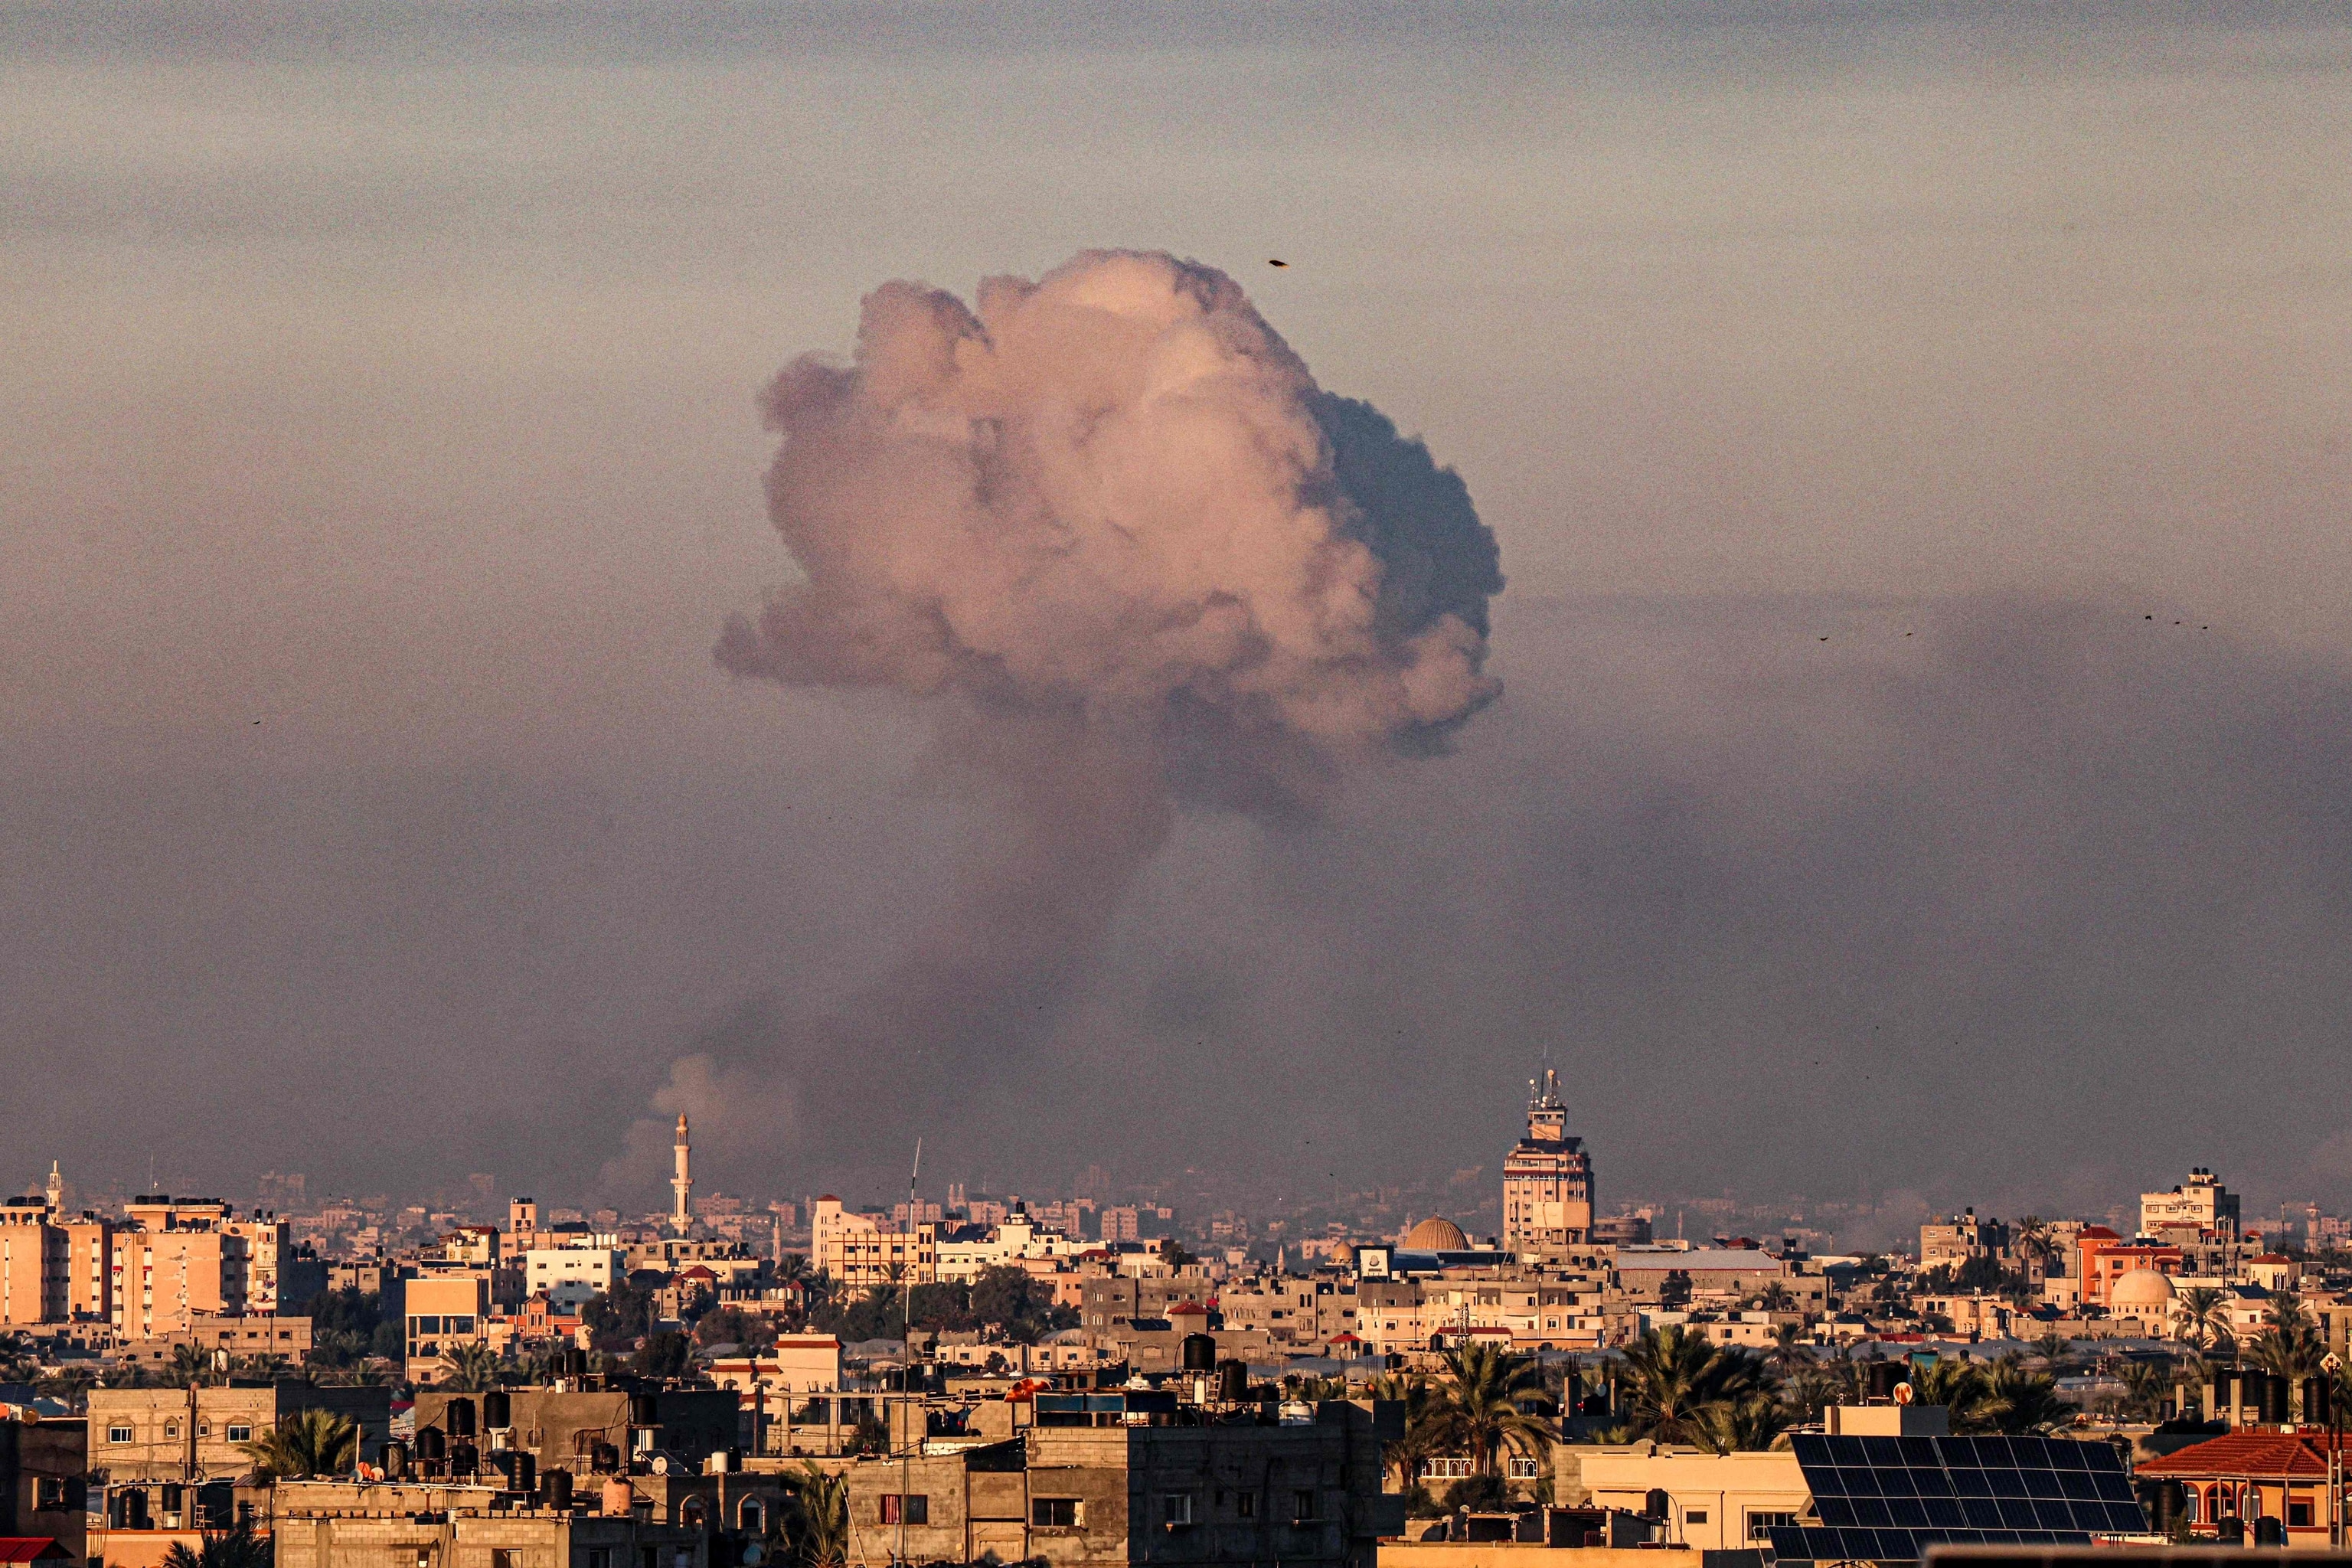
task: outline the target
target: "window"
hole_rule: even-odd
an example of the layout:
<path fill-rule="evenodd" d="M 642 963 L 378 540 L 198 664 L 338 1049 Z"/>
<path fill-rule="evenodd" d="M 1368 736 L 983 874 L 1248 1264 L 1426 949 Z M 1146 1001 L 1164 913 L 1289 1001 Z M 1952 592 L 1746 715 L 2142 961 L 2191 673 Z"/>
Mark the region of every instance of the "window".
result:
<path fill-rule="evenodd" d="M 1314 1489 L 1301 1489 L 1293 1491 L 1292 1519 L 1297 1522 L 1306 1522 L 1315 1521 L 1318 1517 L 1318 1494 Z"/>
<path fill-rule="evenodd" d="M 1075 1498 L 1034 1498 L 1032 1501 L 1032 1528 L 1069 1529 L 1081 1527 L 1083 1520 L 1082 1500 Z"/>
<path fill-rule="evenodd" d="M 1192 1495 L 1188 1492 L 1162 1494 L 1162 1522 L 1169 1527 L 1188 1526 L 1192 1522 Z"/>
<path fill-rule="evenodd" d="M 1533 1480 L 1538 1479 L 1540 1472 L 1540 1461 L 1533 1457 L 1512 1456 L 1507 1460 L 1507 1479 L 1517 1481 Z"/>
<path fill-rule="evenodd" d="M 1709 1515 L 1706 1510 L 1685 1510 L 1683 1521 L 1686 1526 L 1697 1525 L 1702 1526 L 1709 1522 Z"/>
<path fill-rule="evenodd" d="M 114 1424 L 108 1426 L 108 1442 L 115 1444 L 129 1444 L 134 1440 L 133 1429 L 130 1425 Z"/>
<path fill-rule="evenodd" d="M 1237 1494 L 1235 1500 L 1235 1508 L 1238 1518 L 1246 1520 L 1255 1518 L 1256 1513 L 1255 1506 L 1257 1500 L 1255 1493 L 1247 1491 Z"/>
<path fill-rule="evenodd" d="M 226 1428 L 226 1440 L 234 1444 L 243 1444 L 253 1440 L 253 1426 L 249 1424 L 231 1424 Z"/>
<path fill-rule="evenodd" d="M 197 1426 L 196 1433 L 199 1438 L 206 1438 L 212 1436 L 211 1425 L 207 1422 L 200 1422 Z"/>
<path fill-rule="evenodd" d="M 1466 1457 L 1440 1457 L 1430 1460 L 1424 1466 L 1423 1474 L 1425 1479 L 1447 1480 L 1467 1479 L 1473 1474 L 1472 1460 Z"/>
<path fill-rule="evenodd" d="M 1795 1528 L 1798 1523 L 1798 1516 L 1795 1512 L 1751 1511 L 1748 1515 L 1747 1538 L 1753 1542 L 1769 1542 L 1773 1528 Z"/>
<path fill-rule="evenodd" d="M 2286 1523 L 2293 1528 L 2309 1528 L 2313 1522 L 2313 1504 L 2307 1500 L 2289 1500 L 2286 1506 Z"/>
<path fill-rule="evenodd" d="M 521 1553 L 519 1549 L 506 1548 L 492 1548 L 491 1552 L 491 1568 L 521 1568 Z"/>
<path fill-rule="evenodd" d="M 472 1335 L 476 1331 L 476 1319 L 471 1315 L 457 1315 L 446 1318 L 446 1332 L 455 1335 Z"/>
<path fill-rule="evenodd" d="M 882 1523 L 887 1525 L 905 1524 L 917 1525 L 928 1523 L 928 1494 L 885 1494 L 880 1498 Z"/>
<path fill-rule="evenodd" d="M 168 1439 L 177 1439 L 180 1430 L 178 1421 L 166 1421 L 163 1429 L 163 1436 Z"/>
<path fill-rule="evenodd" d="M 432 1335 L 441 1333 L 441 1318 L 437 1315 L 424 1315 L 411 1317 L 411 1333 L 421 1335 Z"/>

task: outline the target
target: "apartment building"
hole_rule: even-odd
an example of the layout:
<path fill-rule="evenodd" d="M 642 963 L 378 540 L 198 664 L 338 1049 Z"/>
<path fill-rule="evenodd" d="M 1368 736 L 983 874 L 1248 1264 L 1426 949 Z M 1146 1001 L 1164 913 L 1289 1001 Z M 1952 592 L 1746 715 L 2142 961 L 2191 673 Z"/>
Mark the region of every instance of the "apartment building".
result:
<path fill-rule="evenodd" d="M 1287 1347 L 1323 1346 L 1342 1336 L 1359 1333 L 1359 1298 L 1355 1285 L 1324 1278 L 1276 1276 L 1223 1286 L 1216 1298 L 1227 1329 L 1263 1331 L 1272 1344 Z"/>
<path fill-rule="evenodd" d="M 105 1471 L 110 1483 L 196 1480 L 240 1476 L 253 1467 L 241 1446 L 266 1435 L 299 1409 L 325 1408 L 355 1422 L 361 1432 L 360 1454 L 370 1455 L 390 1434 L 390 1390 L 383 1387 L 326 1387 L 289 1381 L 260 1386 L 173 1388 L 93 1388 L 88 1394 L 89 1463 L 93 1469 Z"/>
<path fill-rule="evenodd" d="M 249 1238 L 197 1220 L 187 1226 L 135 1226 L 113 1233 L 110 1273 L 113 1324 L 126 1339 L 159 1339 L 191 1328 L 200 1316 L 237 1315 L 247 1310 Z"/>
<path fill-rule="evenodd" d="M 1979 1258 L 2006 1258 L 2011 1249 L 2011 1227 L 1997 1219 L 1979 1219 L 1971 1208 L 1959 1215 L 1931 1221 L 1920 1227 L 1919 1266 L 1923 1270 L 1939 1268 L 1955 1268 Z"/>
<path fill-rule="evenodd" d="M 29 1196 L 0 1202 L 0 1325 L 111 1321 L 110 1223 L 88 1213 L 72 1219 L 60 1214 L 47 1196 Z"/>
<path fill-rule="evenodd" d="M 489 1335 L 491 1279 L 489 1270 L 438 1271 L 404 1281 L 405 1374 L 411 1381 L 428 1380 L 437 1373 L 445 1359 L 463 1345 L 487 1342 Z"/>
<path fill-rule="evenodd" d="M 1504 1242 L 1507 1250 L 1537 1250 L 1585 1244 L 1591 1236 L 1596 1195 L 1592 1161 L 1580 1140 L 1567 1133 L 1567 1110 L 1559 1096 L 1556 1071 L 1547 1068 L 1538 1083 L 1532 1085 L 1525 1136 L 1505 1157 L 1503 1187 Z"/>
<path fill-rule="evenodd" d="M 572 1310 L 596 1295 L 611 1293 L 616 1283 L 625 1280 L 626 1271 L 622 1253 L 611 1249 L 578 1247 L 543 1247 L 531 1249 L 520 1257 L 526 1298 L 544 1295 L 557 1310 Z"/>
<path fill-rule="evenodd" d="M 837 1197 L 828 1194 L 817 1198 L 812 1212 L 812 1266 L 841 1285 L 856 1289 L 888 1284 L 928 1284 L 939 1282 L 939 1226 L 925 1222 L 910 1232 L 890 1228 L 886 1216 L 848 1212 Z"/>
<path fill-rule="evenodd" d="M 2168 1240 L 2185 1239 L 2168 1233 L 2189 1232 L 2190 1237 L 2234 1237 L 2240 1233 L 2242 1203 L 2239 1195 L 2230 1192 L 2210 1169 L 2193 1167 L 2187 1180 L 2169 1191 L 2141 1194 L 2139 1236 Z"/>

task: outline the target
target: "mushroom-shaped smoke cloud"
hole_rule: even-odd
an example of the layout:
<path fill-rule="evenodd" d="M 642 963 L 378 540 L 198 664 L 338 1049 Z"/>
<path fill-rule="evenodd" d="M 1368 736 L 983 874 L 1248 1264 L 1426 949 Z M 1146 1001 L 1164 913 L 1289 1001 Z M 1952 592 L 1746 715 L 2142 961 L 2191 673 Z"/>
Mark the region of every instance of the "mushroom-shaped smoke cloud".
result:
<path fill-rule="evenodd" d="M 900 281 L 867 297 L 851 363 L 804 356 L 781 373 L 763 405 L 782 443 L 767 481 L 770 512 L 805 579 L 725 628 L 717 657 L 728 671 L 800 686 L 883 687 L 937 700 L 940 744 L 1003 813 L 1008 847 L 965 866 L 941 923 L 842 1026 L 883 1048 L 938 1065 L 1040 1027 L 1099 942 L 1120 896 L 1184 802 L 1273 814 L 1310 812 L 1348 752 L 1432 749 L 1496 691 L 1483 669 L 1498 553 L 1460 480 L 1368 405 L 1327 395 L 1229 277 L 1158 253 L 1087 252 L 1038 280 L 989 279 L 971 308 L 947 292 Z M 803 1086 L 829 1052 L 797 1051 Z"/>

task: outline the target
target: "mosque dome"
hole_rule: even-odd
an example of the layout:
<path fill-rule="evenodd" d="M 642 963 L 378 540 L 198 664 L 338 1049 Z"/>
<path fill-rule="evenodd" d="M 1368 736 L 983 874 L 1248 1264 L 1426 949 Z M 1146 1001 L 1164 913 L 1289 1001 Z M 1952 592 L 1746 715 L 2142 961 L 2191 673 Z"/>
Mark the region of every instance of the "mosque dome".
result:
<path fill-rule="evenodd" d="M 1403 1245 L 1406 1249 L 1436 1252 L 1467 1250 L 1470 1243 L 1464 1232 L 1451 1221 L 1438 1216 L 1432 1216 L 1414 1225 L 1405 1236 Z"/>
<path fill-rule="evenodd" d="M 2164 1275 L 2143 1266 L 2133 1269 L 2117 1278 L 2108 1289 L 2108 1305 L 2111 1311 L 2122 1313 L 2142 1309 L 2168 1310 L 2175 1295 L 2173 1285 Z"/>

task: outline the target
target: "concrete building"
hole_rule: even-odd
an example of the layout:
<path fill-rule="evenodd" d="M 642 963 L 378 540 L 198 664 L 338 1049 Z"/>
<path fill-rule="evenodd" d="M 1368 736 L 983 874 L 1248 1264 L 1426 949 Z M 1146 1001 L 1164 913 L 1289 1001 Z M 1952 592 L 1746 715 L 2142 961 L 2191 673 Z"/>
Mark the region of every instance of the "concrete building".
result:
<path fill-rule="evenodd" d="M 841 1285 L 859 1289 L 887 1284 L 930 1284 L 938 1281 L 938 1225 L 927 1222 L 909 1231 L 892 1229 L 885 1216 L 850 1213 L 837 1197 L 828 1194 L 817 1198 L 812 1212 L 812 1267 Z"/>
<path fill-rule="evenodd" d="M 275 1384 L 192 1388 L 95 1388 L 89 1393 L 89 1460 L 91 1469 L 104 1471 L 111 1486 L 128 1483 L 198 1482 L 240 1476 L 253 1468 L 240 1446 L 267 1434 L 297 1410 L 322 1407 L 353 1421 L 361 1430 L 362 1455 L 389 1437 L 390 1390 L 383 1387 L 333 1387 L 286 1381 Z"/>
<path fill-rule="evenodd" d="M 0 1201 L 0 1325 L 111 1321 L 110 1251 L 111 1224 L 88 1213 L 72 1219 L 55 1207 L 59 1192 Z"/>
<path fill-rule="evenodd" d="M 1706 1551 L 1769 1549 L 1770 1528 L 1795 1525 L 1811 1499 L 1794 1454 L 1787 1451 L 1711 1454 L 1694 1448 L 1643 1443 L 1566 1450 L 1577 1466 L 1577 1479 L 1594 1506 L 1646 1513 L 1648 1495 L 1654 1489 L 1668 1494 L 1667 1544 Z"/>
<path fill-rule="evenodd" d="M 0 1539 L 53 1538 L 77 1565 L 86 1557 L 87 1427 L 81 1421 L 0 1421 Z"/>
<path fill-rule="evenodd" d="M 2135 1472 L 2141 1479 L 2171 1479 L 2183 1484 L 2193 1534 L 2210 1538 L 2224 1520 L 2239 1521 L 2248 1531 L 2258 1518 L 2280 1521 L 2288 1547 L 2324 1549 L 2328 1544 L 2328 1459 L 2323 1439 L 2268 1432 L 2232 1432 L 2138 1464 Z"/>
<path fill-rule="evenodd" d="M 742 1437 L 739 1395 L 733 1390 L 664 1390 L 651 1394 L 653 1422 L 634 1421 L 630 1394 L 620 1390 L 518 1388 L 507 1392 L 510 1426 L 502 1443 L 486 1426 L 480 1395 L 429 1388 L 418 1390 L 414 1413 L 415 1429 L 450 1432 L 449 1408 L 463 1401 L 470 1417 L 457 1425 L 473 1427 L 483 1448 L 508 1447 L 531 1453 L 540 1470 L 562 1468 L 583 1477 L 606 1467 L 595 1462 L 600 1446 L 625 1455 L 658 1451 L 698 1473 L 711 1455 L 736 1446 Z"/>
<path fill-rule="evenodd" d="M 488 1342 L 490 1310 L 490 1279 L 488 1270 L 436 1272 L 404 1281 L 405 1375 L 412 1380 L 428 1380 L 437 1374 L 446 1357 L 464 1344 Z"/>
<path fill-rule="evenodd" d="M 1591 1235 L 1596 1194 L 1591 1160 L 1580 1140 L 1566 1133 L 1567 1111 L 1559 1096 L 1556 1071 L 1547 1068 L 1538 1083 L 1531 1083 L 1526 1135 L 1505 1159 L 1503 1200 L 1505 1248 L 1517 1252 L 1584 1244 Z"/>
<path fill-rule="evenodd" d="M 307 1482 L 279 1487 L 272 1535 L 277 1568 L 711 1568 L 714 1537 L 708 1519 L 698 1515 L 689 1522 L 655 1519 L 630 1507 L 608 1513 L 522 1506 L 488 1487 Z"/>
<path fill-rule="evenodd" d="M 2144 1193 L 2141 1196 L 2139 1235 L 2155 1239 L 2175 1239 L 2165 1233 L 2186 1230 L 2198 1236 L 2235 1238 L 2241 1230 L 2241 1198 L 2228 1190 L 2210 1169 L 2193 1167 L 2186 1182 L 2167 1192 Z"/>
<path fill-rule="evenodd" d="M 2011 1226 L 1996 1219 L 1979 1219 L 1971 1207 L 1961 1215 L 1931 1221 L 1920 1227 L 1919 1267 L 1923 1270 L 1943 1268 L 1955 1269 L 1972 1260 L 1988 1258 L 2005 1260 L 2010 1254 L 2012 1239 Z"/>
<path fill-rule="evenodd" d="M 1286 1424 L 1221 1423 L 1177 1410 L 1145 1415 L 1124 1407 L 1134 1394 L 1063 1395 L 1101 1410 L 1038 1410 L 1038 1424 L 1006 1440 L 890 1458 L 819 1461 L 849 1480 L 851 1563 L 1035 1561 L 1062 1564 L 1274 1563 L 1374 1568 L 1380 1537 L 1402 1531 L 1402 1499 L 1381 1494 L 1381 1443 L 1402 1436 L 1402 1407 L 1368 1402 L 1324 1402 L 1306 1419 Z"/>
<path fill-rule="evenodd" d="M 594 1295 L 610 1293 L 627 1276 L 623 1255 L 614 1250 L 581 1247 L 536 1247 L 521 1256 L 526 1297 L 544 1294 L 558 1310 L 572 1310 Z"/>
<path fill-rule="evenodd" d="M 772 1401 L 798 1394 L 835 1392 L 841 1385 L 841 1342 L 831 1333 L 781 1336 L 773 1345 L 756 1355 L 714 1359 L 709 1364 L 710 1377 L 720 1388 L 735 1390 L 747 1405 L 759 1393 Z"/>
<path fill-rule="evenodd" d="M 2144 1268 L 2167 1278 L 2183 1273 L 2184 1253 L 2178 1246 L 2127 1242 L 2105 1226 L 2084 1226 L 2077 1239 L 2079 1305 L 2107 1309 L 2109 1293 L 2116 1281 Z"/>

